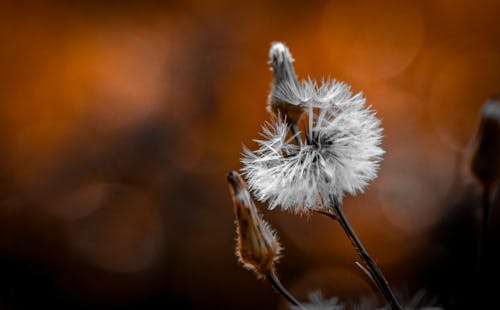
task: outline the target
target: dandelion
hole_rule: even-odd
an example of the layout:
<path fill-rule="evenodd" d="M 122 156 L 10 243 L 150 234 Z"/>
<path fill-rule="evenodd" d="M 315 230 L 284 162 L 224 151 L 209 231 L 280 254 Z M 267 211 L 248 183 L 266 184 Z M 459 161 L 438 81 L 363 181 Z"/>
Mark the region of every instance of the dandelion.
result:
<path fill-rule="evenodd" d="M 304 304 L 305 308 L 309 310 L 343 310 L 345 309 L 344 305 L 340 304 L 338 297 L 333 297 L 329 299 L 325 299 L 322 294 L 321 291 L 317 290 L 310 293 L 309 296 L 310 303 Z M 295 306 L 291 306 L 290 309 L 293 310 L 300 310 Z"/>
<path fill-rule="evenodd" d="M 431 296 L 423 289 L 419 289 L 404 305 L 404 310 L 443 310 L 443 308 L 437 305 L 437 298 Z"/>
<path fill-rule="evenodd" d="M 306 213 L 311 210 L 318 211 L 339 222 L 364 264 L 363 270 L 368 272 L 377 287 L 393 309 L 401 309 L 384 276 L 355 233 L 343 212 L 341 202 L 345 192 L 353 195 L 362 192 L 371 181 L 376 178 L 383 151 L 381 147 L 382 131 L 379 120 L 370 108 L 365 106 L 365 100 L 361 93 L 353 95 L 348 85 L 338 81 L 328 81 L 319 86 L 312 80 L 296 82 L 292 64 L 293 60 L 287 48 L 283 44 L 275 43 L 271 48 L 270 53 L 274 76 L 273 87 L 270 96 L 271 111 L 277 110 L 277 116 L 263 127 L 262 139 L 256 141 L 259 147 L 255 152 L 245 148 L 242 160 L 244 173 L 252 190 L 260 201 L 268 201 L 270 210 L 277 207 L 297 213 Z M 302 118 L 292 119 L 291 127 L 288 119 L 296 116 L 288 111 L 291 106 L 301 109 L 307 116 L 300 131 L 296 124 Z M 283 118 L 280 103 L 285 105 Z M 293 134 L 288 132 L 289 126 Z"/>
<path fill-rule="evenodd" d="M 374 299 L 365 296 L 360 298 L 354 302 L 347 303 L 348 307 L 347 308 L 345 303 L 340 303 L 338 297 L 332 297 L 328 299 L 324 298 L 320 290 L 309 293 L 309 298 L 310 302 L 303 305 L 309 310 L 342 310 L 346 309 L 361 310 L 389 310 L 391 309 L 389 305 L 382 307 L 377 307 Z M 401 308 L 405 310 L 443 310 L 443 308 L 436 305 L 437 299 L 429 296 L 425 290 L 421 289 L 412 296 L 405 298 L 405 302 Z M 299 309 L 292 305 L 289 309 L 294 310 Z"/>
<path fill-rule="evenodd" d="M 313 209 L 329 208 L 333 204 L 328 198 L 331 194 L 340 202 L 345 192 L 353 195 L 362 192 L 371 181 L 376 178 L 381 157 L 384 152 L 380 147 L 382 132 L 379 121 L 372 110 L 365 106 L 365 100 L 360 93 L 353 96 L 348 85 L 334 81 L 325 83 L 319 88 L 313 81 L 303 82 L 303 87 L 309 90 L 303 92 L 311 93 L 302 104 L 307 112 L 308 120 L 304 130 L 288 138 L 288 125 L 282 118 L 276 117 L 263 127 L 263 139 L 255 140 L 260 147 L 254 152 L 245 148 L 242 162 L 244 166 L 242 170 L 247 178 L 250 188 L 260 201 L 268 201 L 271 209 L 281 206 L 284 210 L 290 210 L 296 213 L 303 213 Z M 294 143 L 295 138 L 300 139 L 301 143 Z"/>
<path fill-rule="evenodd" d="M 377 307 L 376 302 L 373 298 L 364 296 L 353 302 L 341 303 L 338 297 L 324 298 L 320 290 L 310 292 L 309 297 L 310 302 L 303 305 L 309 310 L 342 310 L 346 309 L 361 310 L 391 310 L 390 306 L 388 305 L 381 307 Z M 406 299 L 401 309 L 408 310 L 443 310 L 443 308 L 436 305 L 438 299 L 430 297 L 425 290 L 421 289 L 412 296 Z M 290 306 L 290 310 L 296 310 L 300 308 L 294 306 Z"/>
<path fill-rule="evenodd" d="M 401 292 L 398 292 L 398 296 L 400 297 L 403 302 L 402 308 L 405 310 L 445 310 L 439 306 L 438 307 L 437 298 L 431 295 L 424 289 L 420 289 L 412 295 L 405 294 L 401 294 Z M 379 310 L 389 310 L 391 309 L 390 305 L 387 305 Z M 366 310 L 374 308 L 365 308 Z M 361 306 L 359 310 L 363 309 Z"/>

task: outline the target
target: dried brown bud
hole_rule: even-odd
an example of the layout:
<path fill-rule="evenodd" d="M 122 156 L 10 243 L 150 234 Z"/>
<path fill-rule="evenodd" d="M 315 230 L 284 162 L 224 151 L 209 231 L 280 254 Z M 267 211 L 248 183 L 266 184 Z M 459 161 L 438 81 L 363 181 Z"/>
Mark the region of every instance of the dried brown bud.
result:
<path fill-rule="evenodd" d="M 230 171 L 227 176 L 233 201 L 237 227 L 237 249 L 236 254 L 245 267 L 254 270 L 258 277 L 264 277 L 272 273 L 274 269 L 274 264 L 279 256 L 280 246 L 273 231 L 258 212 L 256 207 L 247 189 L 246 183 L 237 171 Z"/>
<path fill-rule="evenodd" d="M 481 119 L 478 132 L 476 139 L 476 143 L 474 155 L 471 164 L 472 171 L 479 180 L 485 185 L 489 185 L 497 181 L 500 176 L 500 102 L 496 99 L 489 99 L 483 106 L 481 113 Z"/>
<path fill-rule="evenodd" d="M 272 89 L 269 98 L 269 104 L 268 109 L 269 111 L 281 116 L 286 117 L 287 122 L 294 124 L 298 123 L 303 113 L 303 109 L 301 105 L 301 100 L 299 95 L 300 91 L 299 83 L 296 76 L 293 65 L 294 60 L 287 46 L 280 42 L 276 42 L 272 44 L 269 53 L 269 63 L 271 64 L 273 75 L 273 80 Z"/>

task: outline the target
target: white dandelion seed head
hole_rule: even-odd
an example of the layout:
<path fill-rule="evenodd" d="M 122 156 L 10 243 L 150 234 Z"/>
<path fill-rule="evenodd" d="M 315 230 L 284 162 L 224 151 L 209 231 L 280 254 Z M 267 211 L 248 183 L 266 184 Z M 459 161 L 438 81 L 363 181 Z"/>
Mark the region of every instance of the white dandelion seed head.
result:
<path fill-rule="evenodd" d="M 309 296 L 310 303 L 302 305 L 308 310 L 343 310 L 345 309 L 344 305 L 340 304 L 338 297 L 333 297 L 329 299 L 325 299 L 322 294 L 318 289 L 317 291 L 311 292 Z M 304 309 L 297 306 L 291 305 L 290 308 L 292 310 L 299 310 Z"/>
<path fill-rule="evenodd" d="M 402 306 L 404 310 L 444 310 L 443 308 L 437 305 L 437 298 L 430 295 L 428 293 L 425 289 L 421 289 L 417 291 L 411 296 L 402 296 L 398 299 L 403 300 L 403 304 Z M 382 309 L 389 310 L 391 306 L 387 305 Z"/>
<path fill-rule="evenodd" d="M 304 106 L 306 102 L 314 99 L 315 93 L 315 83 L 311 81 L 304 81 L 295 83 L 295 82 L 289 80 L 285 80 L 280 83 L 275 85 L 272 90 L 269 101 L 272 103 L 286 103 L 298 106 Z"/>
<path fill-rule="evenodd" d="M 307 116 L 302 131 L 297 134 L 302 143 L 296 145 L 294 137 L 290 137 L 287 123 L 278 116 L 263 127 L 263 139 L 255 140 L 259 146 L 257 150 L 251 151 L 245 148 L 242 160 L 244 166 L 242 170 L 252 191 L 260 201 L 268 201 L 270 210 L 280 205 L 283 209 L 299 213 L 306 212 L 311 209 L 320 209 L 332 207 L 331 196 L 341 201 L 345 193 L 353 195 L 362 192 L 371 181 L 376 178 L 383 151 L 381 147 L 382 131 L 379 120 L 370 108 L 365 106 L 365 100 L 361 93 L 353 95 L 348 85 L 340 82 L 328 81 L 319 86 L 310 80 L 302 83 L 303 92 L 310 94 L 303 104 Z"/>
<path fill-rule="evenodd" d="M 400 291 L 393 289 L 397 299 L 401 301 L 401 306 L 403 310 L 444 310 L 444 308 L 437 305 L 438 298 L 428 294 L 425 289 L 421 289 L 415 292 L 413 295 L 403 294 Z M 353 302 L 349 303 L 349 309 L 358 310 L 390 310 L 393 308 L 388 304 L 382 306 L 378 306 L 378 301 L 371 296 L 362 296 L 357 300 Z"/>

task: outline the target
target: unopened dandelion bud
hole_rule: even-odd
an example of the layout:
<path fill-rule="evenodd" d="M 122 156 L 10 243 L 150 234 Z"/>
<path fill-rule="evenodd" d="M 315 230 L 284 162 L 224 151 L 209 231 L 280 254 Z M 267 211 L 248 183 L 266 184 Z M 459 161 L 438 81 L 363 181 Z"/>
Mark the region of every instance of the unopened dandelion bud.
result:
<path fill-rule="evenodd" d="M 272 273 L 274 269 L 274 264 L 279 257 L 280 247 L 275 234 L 259 213 L 247 189 L 246 183 L 236 171 L 230 171 L 227 176 L 233 201 L 237 227 L 237 249 L 236 254 L 244 266 L 249 269 L 254 270 L 258 277 L 262 278 Z"/>
<path fill-rule="evenodd" d="M 289 50 L 286 45 L 280 42 L 274 42 L 271 47 L 269 53 L 269 62 L 271 66 L 273 74 L 273 80 L 272 89 L 269 98 L 268 111 L 272 112 L 276 114 L 285 117 L 288 122 L 296 124 L 300 119 L 303 113 L 303 109 L 301 105 L 302 101 L 302 95 L 300 91 L 299 83 L 296 76 L 293 65 L 294 60 Z"/>
<path fill-rule="evenodd" d="M 472 171 L 475 175 L 483 184 L 488 185 L 493 183 L 499 179 L 500 175 L 500 102 L 496 99 L 489 99 L 484 105 L 481 112 L 481 118 L 478 133 L 476 139 L 476 149 L 471 164 Z"/>

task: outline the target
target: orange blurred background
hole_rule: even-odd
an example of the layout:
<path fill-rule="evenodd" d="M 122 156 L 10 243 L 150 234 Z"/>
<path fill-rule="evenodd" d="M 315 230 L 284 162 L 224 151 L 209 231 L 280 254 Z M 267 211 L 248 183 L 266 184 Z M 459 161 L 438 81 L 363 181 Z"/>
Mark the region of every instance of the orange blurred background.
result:
<path fill-rule="evenodd" d="M 256 1 L 244 4 L 225 0 L 193 1 L 151 1 L 134 3 L 87 1 L 83 2 L 48 1 L 43 4 L 21 4 L 5 1 L 0 6 L 0 306 L 6 310 L 47 306 L 77 309 L 146 309 L 163 307 L 177 309 L 276 309 L 285 305 L 266 282 L 257 281 L 252 273 L 241 268 L 234 255 L 235 233 L 232 205 L 225 180 L 226 171 L 238 168 L 242 143 L 254 148 L 260 126 L 268 117 L 265 107 L 271 79 L 266 55 L 272 41 L 283 41 L 291 48 L 298 77 L 333 77 L 351 84 L 355 92 L 362 91 L 383 122 L 385 155 L 379 177 L 364 195 L 345 199 L 345 209 L 353 225 L 393 286 L 404 295 L 425 288 L 449 308 L 460 308 L 473 278 L 477 211 L 481 189 L 468 170 L 471 140 L 477 128 L 480 107 L 491 94 L 500 93 L 500 2 L 492 0 L 356 1 Z M 316 216 L 302 218 L 275 210 L 264 214 L 278 233 L 285 249 L 278 271 L 286 287 L 303 300 L 310 290 L 321 288 L 327 296 L 337 295 L 344 301 L 363 296 L 374 297 L 367 282 L 353 262 L 358 258 L 338 225 Z"/>

